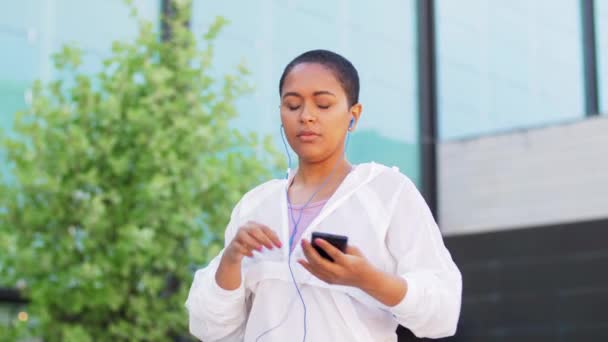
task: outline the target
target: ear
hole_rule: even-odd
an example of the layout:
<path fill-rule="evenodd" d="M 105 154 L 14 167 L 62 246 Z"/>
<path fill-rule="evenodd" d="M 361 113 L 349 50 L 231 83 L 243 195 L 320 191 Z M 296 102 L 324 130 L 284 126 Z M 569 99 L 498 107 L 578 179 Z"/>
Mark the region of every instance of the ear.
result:
<path fill-rule="evenodd" d="M 352 105 L 349 114 L 350 112 L 351 118 L 354 118 L 354 122 L 351 127 L 350 125 L 349 127 L 349 131 L 354 131 L 359 121 L 362 111 L 362 105 L 359 103 Z"/>

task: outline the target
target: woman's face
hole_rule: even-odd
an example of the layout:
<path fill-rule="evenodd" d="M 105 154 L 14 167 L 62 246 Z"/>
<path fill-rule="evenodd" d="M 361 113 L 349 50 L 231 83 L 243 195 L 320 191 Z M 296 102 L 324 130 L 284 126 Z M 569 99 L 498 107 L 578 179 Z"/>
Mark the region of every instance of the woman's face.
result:
<path fill-rule="evenodd" d="M 312 63 L 301 63 L 292 68 L 285 78 L 281 95 L 281 119 L 287 139 L 290 145 L 302 161 L 313 163 L 324 161 L 339 153 L 343 153 L 344 143 L 351 118 L 355 118 L 352 128 L 354 129 L 361 112 L 361 104 L 356 104 L 349 108 L 348 101 L 344 90 L 332 71 L 320 64 Z"/>

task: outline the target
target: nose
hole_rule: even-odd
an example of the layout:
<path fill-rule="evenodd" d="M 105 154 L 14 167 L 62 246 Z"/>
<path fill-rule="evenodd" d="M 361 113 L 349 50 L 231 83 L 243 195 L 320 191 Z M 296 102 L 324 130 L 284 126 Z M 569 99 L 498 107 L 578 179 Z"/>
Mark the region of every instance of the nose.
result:
<path fill-rule="evenodd" d="M 303 123 L 311 123 L 315 121 L 316 117 L 308 108 L 310 107 L 306 105 L 304 105 L 301 112 L 300 117 L 300 122 Z"/>

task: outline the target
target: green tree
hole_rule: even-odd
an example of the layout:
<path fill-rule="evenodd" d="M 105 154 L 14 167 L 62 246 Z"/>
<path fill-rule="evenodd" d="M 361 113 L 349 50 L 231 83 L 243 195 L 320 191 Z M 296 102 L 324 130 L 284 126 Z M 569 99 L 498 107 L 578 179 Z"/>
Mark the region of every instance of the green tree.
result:
<path fill-rule="evenodd" d="M 139 33 L 133 42 L 113 42 L 111 56 L 104 61 L 100 72 L 92 75 L 80 71 L 81 51 L 67 46 L 55 57 L 59 78 L 47 84 L 36 83 L 33 87 L 33 103 L 27 110 L 16 115 L 13 134 L 4 136 L 1 147 L 10 166 L 11 181 L 0 184 L 0 277 L 3 286 L 17 286 L 30 301 L 28 309 L 31 318 L 28 323 L 13 322 L 3 336 L 29 335 L 42 337 L 46 341 L 161 341 L 187 334 L 187 318 L 184 305 L 194 269 L 203 265 L 221 249 L 224 231 L 232 206 L 246 190 L 271 175 L 283 162 L 271 145 L 270 138 L 241 134 L 230 126 L 230 120 L 236 116 L 235 100 L 249 89 L 246 80 L 247 71 L 240 65 L 232 76 L 212 77 L 213 40 L 226 21 L 218 18 L 199 44 L 187 26 L 190 16 L 189 1 L 173 1 L 174 11 L 164 26 L 170 34 L 160 35 L 152 23 L 138 19 Z"/>

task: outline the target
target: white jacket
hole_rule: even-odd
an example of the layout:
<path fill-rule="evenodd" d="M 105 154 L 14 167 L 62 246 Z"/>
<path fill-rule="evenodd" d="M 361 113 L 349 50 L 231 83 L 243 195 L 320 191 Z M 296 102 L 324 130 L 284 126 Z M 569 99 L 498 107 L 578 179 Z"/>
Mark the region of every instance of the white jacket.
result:
<path fill-rule="evenodd" d="M 359 164 L 345 179 L 318 215 L 303 233 L 302 238 L 310 239 L 313 230 L 349 236 L 348 243 L 358 247 L 372 264 L 379 269 L 405 278 L 408 284 L 408 292 L 400 303 L 392 307 L 385 306 L 358 288 L 327 284 L 312 275 L 295 261 L 303 256 L 299 241 L 294 242 L 295 248 L 291 259 L 292 269 L 306 305 L 307 315 L 306 340 L 311 342 L 360 341 L 397 341 L 395 330 L 398 323 L 408 328 L 418 337 L 437 338 L 454 335 L 460 312 L 462 284 L 461 275 L 444 244 L 439 230 L 427 205 L 413 183 L 396 169 L 373 163 Z M 240 226 L 250 220 L 264 224 L 276 231 L 283 244 L 281 249 L 255 251 L 253 258 L 243 258 L 241 287 L 230 292 L 219 287 L 214 279 L 221 253 L 206 267 L 197 271 L 186 303 L 189 313 L 190 333 L 204 341 L 254 341 L 265 331 L 280 324 L 278 328 L 261 337 L 258 341 L 301 341 L 304 333 L 304 310 L 290 275 L 288 265 L 288 215 L 286 199 L 286 188 L 295 171 L 287 179 L 275 180 L 264 183 L 245 194 L 234 209 L 225 233 L 225 242 L 229 243 Z"/>

